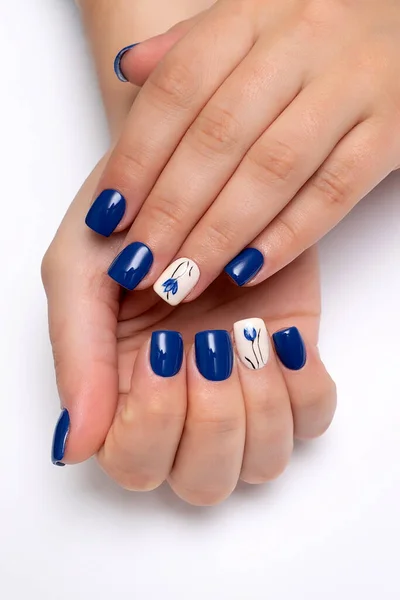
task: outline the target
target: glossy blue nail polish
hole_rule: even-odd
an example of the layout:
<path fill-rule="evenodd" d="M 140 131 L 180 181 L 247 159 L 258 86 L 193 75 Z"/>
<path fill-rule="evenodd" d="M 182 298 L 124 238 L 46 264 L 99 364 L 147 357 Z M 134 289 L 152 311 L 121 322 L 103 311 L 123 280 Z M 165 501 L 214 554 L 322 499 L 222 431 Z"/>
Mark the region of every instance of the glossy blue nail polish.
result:
<path fill-rule="evenodd" d="M 228 332 L 224 330 L 207 330 L 196 334 L 195 339 L 195 352 L 197 368 L 202 375 L 207 379 L 213 381 L 223 381 L 231 376 L 233 365 L 233 352 L 231 340 Z"/>
<path fill-rule="evenodd" d="M 295 327 L 291 327 L 277 332 L 272 335 L 276 352 L 280 360 L 284 366 L 291 370 L 299 370 L 304 367 L 306 360 L 306 352 L 305 345 L 299 330 Z"/>
<path fill-rule="evenodd" d="M 163 377 L 173 377 L 180 371 L 183 359 L 183 342 L 181 334 L 175 331 L 156 331 L 152 333 L 150 351 L 150 362 L 153 372 L 157 375 Z"/>
<path fill-rule="evenodd" d="M 116 190 L 108 189 L 101 192 L 92 205 L 89 210 L 86 217 L 85 222 L 88 227 L 97 233 L 106 237 L 111 235 L 123 217 L 126 209 L 126 202 L 124 197 Z"/>
<path fill-rule="evenodd" d="M 262 267 L 264 263 L 264 258 L 262 253 L 258 249 L 252 248 L 246 248 L 239 254 L 225 267 L 225 271 L 238 286 L 243 286 L 255 277 Z"/>
<path fill-rule="evenodd" d="M 70 427 L 70 419 L 68 411 L 65 409 L 63 409 L 60 416 L 55 428 L 52 446 L 52 452 L 51 459 L 54 465 L 61 466 L 65 466 L 63 462 L 62 463 L 64 456 L 66 443 Z"/>
<path fill-rule="evenodd" d="M 115 58 L 114 63 L 114 70 L 116 75 L 121 82 L 126 82 L 128 81 L 124 75 L 121 69 L 121 62 L 122 58 L 125 54 L 128 51 L 137 45 L 139 43 L 135 43 L 128 46 L 127 46 L 120 50 Z"/>
<path fill-rule="evenodd" d="M 124 248 L 112 263 L 108 271 L 108 275 L 120 285 L 128 290 L 132 290 L 136 287 L 149 271 L 153 262 L 153 255 L 150 249 L 144 244 L 140 242 L 134 242 Z"/>

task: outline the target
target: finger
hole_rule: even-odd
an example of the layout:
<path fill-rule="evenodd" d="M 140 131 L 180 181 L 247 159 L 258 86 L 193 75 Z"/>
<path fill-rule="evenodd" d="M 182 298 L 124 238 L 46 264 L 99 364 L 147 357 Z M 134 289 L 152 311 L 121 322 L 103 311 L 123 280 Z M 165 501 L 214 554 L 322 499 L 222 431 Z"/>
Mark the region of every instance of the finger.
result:
<path fill-rule="evenodd" d="M 322 435 L 331 424 L 336 408 L 336 386 L 327 372 L 322 362 L 317 348 L 310 337 L 306 338 L 304 332 L 309 332 L 299 319 L 299 327 L 290 325 L 274 331 L 272 338 L 274 346 L 290 397 L 294 422 L 294 432 L 296 437 L 300 439 L 309 439 Z"/>
<path fill-rule="evenodd" d="M 176 253 L 193 227 L 212 203 L 238 166 L 246 152 L 296 95 L 301 87 L 303 76 L 302 63 L 295 46 L 287 43 L 287 39 L 282 39 L 278 44 L 271 42 L 272 46 L 268 49 L 261 45 L 256 46 L 224 83 L 199 115 L 182 140 L 136 218 L 126 239 L 127 245 L 141 238 L 152 250 L 156 259 L 151 274 L 143 281 L 142 286 L 154 283 Z M 168 297 L 172 304 L 181 301 L 184 296 L 180 293 Z M 175 267 L 169 266 L 168 274 L 163 272 L 160 284 L 170 277 Z M 292 65 L 290 71 L 285 73 L 286 64 Z M 267 53 L 269 62 L 264 61 Z M 160 293 L 159 284 L 155 289 Z M 193 287 L 197 280 L 191 282 Z"/>
<path fill-rule="evenodd" d="M 200 295 L 228 263 L 227 272 L 235 279 L 235 261 L 229 262 L 259 234 L 290 201 L 297 192 L 322 164 L 342 138 L 360 119 L 359 89 L 343 86 L 343 76 L 329 76 L 314 81 L 297 96 L 290 105 L 266 131 L 249 151 L 235 173 L 211 207 L 190 234 L 179 251 L 180 255 L 189 257 L 198 265 L 201 275 L 196 287 L 186 300 L 191 300 Z M 240 285 L 250 280 L 255 273 L 250 270 L 243 279 L 236 277 L 236 282 Z M 258 270 L 262 263 L 255 265 Z"/>
<path fill-rule="evenodd" d="M 93 210 L 105 215 L 105 227 L 99 227 L 89 219 L 88 225 L 100 234 L 109 235 L 114 230 L 121 230 L 127 227 L 132 221 L 185 132 L 209 98 L 247 53 L 254 41 L 254 32 L 250 25 L 235 10 L 228 14 L 218 4 L 205 14 L 181 40 L 173 46 L 144 85 L 133 106 L 120 139 L 114 149 L 98 186 Z M 112 199 L 112 206 L 118 203 L 117 217 L 108 218 L 110 198 L 117 190 L 118 200 Z M 230 42 L 233 35 L 238 42 L 232 46 Z"/>
<path fill-rule="evenodd" d="M 249 318 L 234 323 L 234 335 L 236 350 L 239 357 L 238 369 L 246 406 L 246 442 L 241 474 L 241 479 L 248 483 L 257 484 L 272 480 L 282 473 L 289 462 L 293 447 L 293 421 L 289 396 L 280 368 L 270 343 L 269 335 L 263 320 L 258 318 Z"/>
<path fill-rule="evenodd" d="M 195 16 L 176 24 L 166 32 L 143 41 L 139 43 L 135 43 L 124 48 L 118 52 L 114 62 L 114 70 L 116 75 L 121 82 L 129 82 L 138 86 L 142 86 L 164 56 L 203 16 L 203 12 Z"/>
<path fill-rule="evenodd" d="M 398 146 L 398 136 L 393 135 L 393 129 L 383 128 L 379 121 L 370 120 L 361 123 L 350 132 L 338 145 L 322 166 L 290 203 L 254 241 L 251 246 L 260 251 L 267 259 L 262 269 L 250 284 L 255 286 L 291 262 L 307 248 L 314 244 L 342 219 L 361 199 L 395 168 L 396 160 L 400 150 Z"/>
<path fill-rule="evenodd" d="M 48 300 L 49 325 L 58 387 L 62 408 L 61 416 L 55 430 L 52 452 L 53 464 L 77 463 L 85 460 L 97 452 L 103 443 L 114 416 L 118 391 L 116 328 L 118 305 L 118 296 L 106 277 L 102 273 L 102 260 L 107 261 L 107 252 L 96 243 L 87 246 L 84 225 L 81 232 L 76 230 L 75 223 L 82 222 L 82 214 L 88 206 L 79 199 L 90 194 L 98 177 L 99 165 L 84 185 L 70 209 L 43 261 L 42 276 Z M 95 275 L 84 268 L 71 268 L 77 264 L 82 264 L 82 255 L 92 265 Z M 74 239 L 69 238 L 71 229 L 74 233 Z M 69 224 L 70 218 L 74 223 L 74 228 Z"/>
<path fill-rule="evenodd" d="M 232 346 L 228 331 L 206 331 L 197 334 L 195 340 L 195 351 L 191 351 L 188 361 L 188 408 L 187 417 L 179 449 L 169 482 L 174 491 L 187 502 L 197 505 L 210 505 L 223 501 L 234 489 L 240 476 L 245 440 L 245 414 L 244 403 L 236 365 L 234 363 Z"/>
<path fill-rule="evenodd" d="M 186 366 L 184 361 L 183 342 L 180 333 L 172 331 L 157 331 L 152 334 L 151 341 L 144 343 L 138 354 L 134 367 L 130 390 L 126 398 L 121 398 L 121 405 L 104 445 L 99 454 L 99 461 L 105 471 L 123 487 L 130 490 L 145 491 L 154 489 L 160 485 L 170 473 L 181 436 L 185 419 L 187 399 L 186 390 Z"/>

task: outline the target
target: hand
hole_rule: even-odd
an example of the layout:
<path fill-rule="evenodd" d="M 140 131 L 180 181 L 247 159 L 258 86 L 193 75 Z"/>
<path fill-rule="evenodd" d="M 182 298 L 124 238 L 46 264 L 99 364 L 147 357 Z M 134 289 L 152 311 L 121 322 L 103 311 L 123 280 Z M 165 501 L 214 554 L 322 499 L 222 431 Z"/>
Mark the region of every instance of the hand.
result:
<path fill-rule="evenodd" d="M 333 416 L 336 400 L 335 387 L 321 362 L 317 348 L 320 311 L 318 264 L 315 249 L 310 250 L 268 282 L 249 290 L 227 289 L 221 277 L 197 301 L 173 310 L 150 290 L 119 295 L 119 290 L 103 271 L 125 234 L 106 239 L 91 234 L 84 225 L 83 218 L 103 167 L 103 160 L 87 180 L 65 217 L 43 261 L 43 277 L 49 305 L 49 322 L 59 391 L 63 409 L 56 431 L 53 460 L 59 463 L 77 463 L 96 453 L 104 470 L 121 485 L 129 489 L 144 490 L 154 489 L 166 479 L 180 497 L 194 504 L 215 504 L 231 494 L 239 477 L 254 484 L 275 478 L 285 467 L 290 457 L 294 437 L 309 438 L 319 435 L 327 428 Z M 205 365 L 197 368 L 192 343 L 195 332 L 214 328 L 230 330 L 234 322 L 253 315 L 264 319 L 271 333 L 294 325 L 302 333 L 308 357 L 303 368 L 304 355 L 295 364 L 280 345 L 282 338 L 276 340 L 279 352 L 275 353 L 270 340 L 268 361 L 265 345 L 254 360 L 266 361 L 266 366 L 255 370 L 246 360 L 247 351 L 234 360 L 232 371 L 225 369 L 221 381 L 212 381 Z M 160 330 L 180 330 L 187 355 L 180 368 L 179 350 L 175 343 L 166 377 L 157 375 L 166 362 L 149 359 L 151 331 Z M 246 339 L 235 338 L 238 350 L 242 341 L 251 352 L 253 333 L 250 329 Z M 224 348 L 225 358 L 232 350 L 229 342 Z"/>
<path fill-rule="evenodd" d="M 132 225 L 122 247 L 128 247 L 109 273 L 124 287 L 143 289 L 159 281 L 155 290 L 167 300 L 166 283 L 177 266 L 165 270 L 173 259 L 188 258 L 198 266 L 200 277 L 192 292 L 196 278 L 179 294 L 169 293 L 170 303 L 197 298 L 228 264 L 228 272 L 238 284 L 258 285 L 313 244 L 341 219 L 377 183 L 400 164 L 400 80 L 397 73 L 400 56 L 400 3 L 396 0 L 323 0 L 222 0 L 196 18 L 179 25 L 161 38 L 149 40 L 125 53 L 120 68 L 130 80 L 140 84 L 144 67 L 157 60 L 159 44 L 170 50 L 143 87 L 100 180 L 96 194 L 107 188 L 117 190 L 126 198 L 126 212 L 122 207 L 116 232 Z M 155 256 L 151 269 L 149 263 L 127 278 L 125 266 L 136 259 L 131 242 L 144 242 Z M 102 199 L 94 204 L 101 213 Z M 247 245 L 254 249 L 240 254 Z"/>

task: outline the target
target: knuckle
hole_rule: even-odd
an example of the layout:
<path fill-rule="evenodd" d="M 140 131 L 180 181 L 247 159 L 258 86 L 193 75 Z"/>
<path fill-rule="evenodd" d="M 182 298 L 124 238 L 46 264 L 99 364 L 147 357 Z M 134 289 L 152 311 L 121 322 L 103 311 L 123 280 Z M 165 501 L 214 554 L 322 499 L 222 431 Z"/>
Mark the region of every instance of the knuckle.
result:
<path fill-rule="evenodd" d="M 179 203 L 166 196 L 159 195 L 150 202 L 145 205 L 143 209 L 143 215 L 149 223 L 156 223 L 161 229 L 164 232 L 177 230 L 185 212 L 179 207 Z"/>
<path fill-rule="evenodd" d="M 299 237 L 299 233 L 295 223 L 288 219 L 281 213 L 275 217 L 273 224 L 276 229 L 281 244 L 283 248 L 293 247 L 297 242 Z"/>
<path fill-rule="evenodd" d="M 328 168 L 322 168 L 311 181 L 312 186 L 318 191 L 327 202 L 329 204 L 335 207 L 343 207 L 348 203 L 351 196 L 351 188 L 346 171 L 343 167 L 335 167 L 333 166 Z"/>
<path fill-rule="evenodd" d="M 129 146 L 124 146 L 117 148 L 110 162 L 108 169 L 108 176 L 112 179 L 118 181 L 118 185 L 122 190 L 129 189 L 138 182 L 143 180 L 144 176 L 148 171 L 150 163 L 149 154 L 148 150 L 141 144 Z"/>
<path fill-rule="evenodd" d="M 220 221 L 215 224 L 209 225 L 207 228 L 207 248 L 212 249 L 212 252 L 217 255 L 230 249 L 237 238 L 237 231 L 233 229 L 230 223 Z"/>
<path fill-rule="evenodd" d="M 248 154 L 247 158 L 250 165 L 253 176 L 263 184 L 269 184 L 279 182 L 285 182 L 289 180 L 296 169 L 298 162 L 298 156 L 294 149 L 290 146 L 278 140 L 268 140 L 257 144 Z"/>
<path fill-rule="evenodd" d="M 64 250 L 62 243 L 57 239 L 58 234 L 51 243 L 49 247 L 46 251 L 42 259 L 40 269 L 41 278 L 45 291 L 48 296 L 52 289 L 57 289 L 59 283 L 68 273 L 70 266 L 68 262 L 68 257 Z"/>
<path fill-rule="evenodd" d="M 148 223 L 155 224 L 165 233 L 178 230 L 186 212 L 180 202 L 177 202 L 175 196 L 172 200 L 172 196 L 168 197 L 167 195 L 156 195 L 158 196 L 145 204 L 143 208 L 143 216 Z"/>
<path fill-rule="evenodd" d="M 178 60 L 174 57 L 167 56 L 162 67 L 158 70 L 156 74 L 148 80 L 148 86 L 150 83 L 150 97 L 163 107 L 168 106 L 168 107 L 184 109 L 192 106 L 198 92 L 199 84 L 194 72 L 187 63 L 182 60 Z"/>
<path fill-rule="evenodd" d="M 174 492 L 184 501 L 194 506 L 213 506 L 219 504 L 228 498 L 234 490 L 232 489 L 201 489 L 189 488 L 174 480 L 174 475 L 172 474 L 169 478 L 170 485 Z"/>
<path fill-rule="evenodd" d="M 275 460 L 266 462 L 265 464 L 261 465 L 256 468 L 242 471 L 241 480 L 249 484 L 254 485 L 263 484 L 274 480 L 283 474 L 288 464 L 289 458 L 282 455 L 282 457 L 275 458 Z"/>
<path fill-rule="evenodd" d="M 153 477 L 148 473 L 144 472 L 128 473 L 115 471 L 117 472 L 109 472 L 110 477 L 120 485 L 124 490 L 135 492 L 146 492 L 155 490 L 162 484 L 164 480 L 160 481 L 159 479 Z"/>
<path fill-rule="evenodd" d="M 192 429 L 196 429 L 201 435 L 208 436 L 223 436 L 235 433 L 243 428 L 243 417 L 238 415 L 229 416 L 220 414 L 220 411 L 216 411 L 212 412 L 202 413 L 192 416 L 190 423 L 186 425 Z"/>
<path fill-rule="evenodd" d="M 285 470 L 290 460 L 293 450 L 294 442 L 292 426 L 288 427 L 286 423 L 273 428 L 262 442 L 263 447 L 259 451 L 256 456 L 256 460 L 250 461 L 245 460 L 243 466 L 241 475 L 241 479 L 247 483 L 252 484 L 256 484 L 265 483 L 278 478 Z"/>
<path fill-rule="evenodd" d="M 323 389 L 318 388 L 314 389 L 309 389 L 302 395 L 297 400 L 293 406 L 294 410 L 294 429 L 296 438 L 305 440 L 317 438 L 324 434 L 332 422 L 336 408 L 336 385 L 331 379 Z"/>
<path fill-rule="evenodd" d="M 305 242 L 304 233 L 295 220 L 283 211 L 283 212 L 276 216 L 268 229 L 268 238 L 271 249 L 268 254 L 268 259 L 271 271 L 272 272 L 279 270 L 305 249 Z"/>
<path fill-rule="evenodd" d="M 232 113 L 225 108 L 213 107 L 201 113 L 198 118 L 194 126 L 189 131 L 189 135 L 193 136 L 196 147 L 200 149 L 200 152 L 207 154 L 212 153 L 225 155 L 230 154 L 237 145 L 240 139 L 240 127 L 239 123 Z"/>
<path fill-rule="evenodd" d="M 53 271 L 53 261 L 52 256 L 51 245 L 44 255 L 41 262 L 41 277 L 43 285 L 46 291 L 48 288 Z"/>
<path fill-rule="evenodd" d="M 152 424 L 163 430 L 176 423 L 183 426 L 186 416 L 186 405 L 181 402 L 176 402 L 172 397 L 170 402 L 166 403 L 163 395 L 152 394 L 148 397 L 146 408 L 146 419 Z M 128 400 L 119 414 L 120 422 L 123 429 L 127 430 L 137 427 L 137 414 Z"/>

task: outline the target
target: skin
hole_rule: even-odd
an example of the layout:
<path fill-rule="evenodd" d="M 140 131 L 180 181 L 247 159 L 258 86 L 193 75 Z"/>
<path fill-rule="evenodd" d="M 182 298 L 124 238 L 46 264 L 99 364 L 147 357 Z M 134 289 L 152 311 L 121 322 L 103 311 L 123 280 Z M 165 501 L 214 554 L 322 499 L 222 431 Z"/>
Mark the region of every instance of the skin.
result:
<path fill-rule="evenodd" d="M 250 483 L 261 483 L 277 477 L 289 462 L 294 437 L 307 439 L 321 435 L 331 423 L 336 405 L 335 385 L 323 366 L 317 348 L 320 317 L 320 292 L 316 249 L 312 248 L 268 281 L 252 289 L 240 290 L 220 277 L 195 302 L 173 309 L 162 301 L 150 290 L 121 294 L 118 286 L 105 274 L 106 266 L 125 241 L 124 231 L 106 240 L 88 230 L 83 220 L 108 158 L 107 154 L 87 179 L 65 216 L 43 260 L 42 275 L 48 301 L 50 331 L 61 403 L 70 412 L 71 426 L 64 461 L 70 464 L 82 461 L 95 454 L 105 472 L 124 488 L 144 491 L 154 489 L 166 479 L 179 497 L 193 504 L 208 505 L 222 501 L 232 492 L 240 478 Z M 281 328 L 294 325 L 301 331 L 307 347 L 308 359 L 304 368 L 296 372 L 285 369 L 273 353 L 266 367 L 256 373 L 247 369 L 236 359 L 231 377 L 227 381 L 215 383 L 207 381 L 197 372 L 193 352 L 193 336 L 197 331 L 215 328 L 231 329 L 234 322 L 249 316 L 257 316 L 264 319 L 271 334 Z M 109 72 L 110 59 L 128 31 L 143 35 L 151 27 L 138 26 L 137 7 L 121 2 L 92 11 L 90 2 L 82 6 L 84 20 L 93 47 L 113 139 L 126 127 L 125 119 L 137 91 L 133 88 L 116 85 Z M 176 329 L 184 336 L 186 356 L 180 372 L 173 378 L 158 378 L 151 370 L 148 357 L 150 332 L 159 329 Z M 109 28 L 108 10 L 112 10 L 114 27 Z M 149 6 L 148 23 L 153 23 L 153 10 Z M 175 15 L 178 21 L 183 13 L 181 5 Z M 170 24 L 165 18 L 164 28 Z"/>
<path fill-rule="evenodd" d="M 264 267 L 249 285 L 257 285 L 299 256 L 342 219 L 362 197 L 400 164 L 400 81 L 396 71 L 400 55 L 400 6 L 397 0 L 229 0 L 218 0 L 212 7 L 157 38 L 143 42 L 124 55 L 121 68 L 131 82 L 142 84 L 145 69 L 155 67 L 132 109 L 95 192 L 108 188 L 118 189 L 128 200 L 128 208 L 119 230 L 131 226 L 124 244 L 139 240 L 150 246 L 155 258 L 152 270 L 138 287 L 143 290 L 153 284 L 170 262 L 177 257 L 189 257 L 200 266 L 201 279 L 186 301 L 195 299 L 218 277 L 225 265 L 247 245 L 260 249 L 265 258 Z M 131 37 L 130 43 L 144 39 Z"/>

